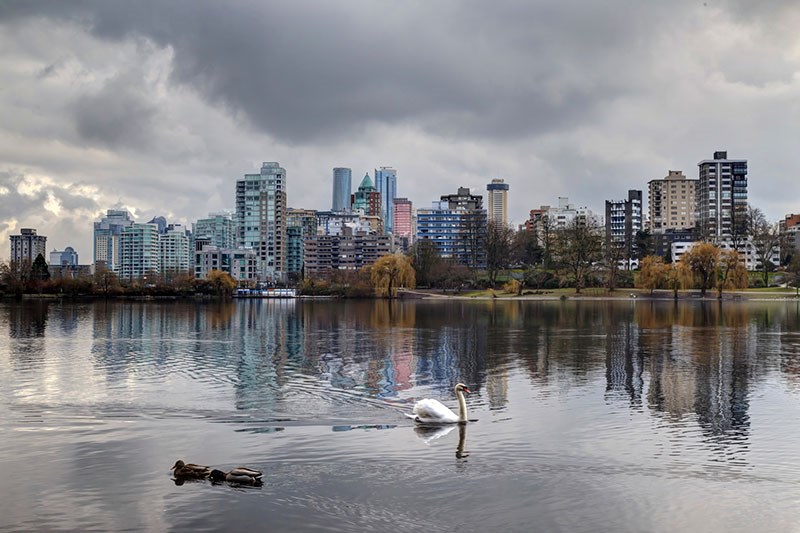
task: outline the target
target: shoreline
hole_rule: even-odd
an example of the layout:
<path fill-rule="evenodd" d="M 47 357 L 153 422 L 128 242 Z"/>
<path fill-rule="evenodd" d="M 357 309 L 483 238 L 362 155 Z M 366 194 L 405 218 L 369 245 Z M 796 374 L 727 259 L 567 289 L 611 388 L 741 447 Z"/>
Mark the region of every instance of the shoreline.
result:
<path fill-rule="evenodd" d="M 624 301 L 638 301 L 713 302 L 772 301 L 800 301 L 800 297 L 793 292 L 746 291 L 733 291 L 723 292 L 722 298 L 718 297 L 715 291 L 707 291 L 706 296 L 700 296 L 699 291 L 688 291 L 680 292 L 677 298 L 673 297 L 672 290 L 658 290 L 653 294 L 632 289 L 620 289 L 613 294 L 582 294 L 568 293 L 553 294 L 551 290 L 544 294 L 525 294 L 521 295 L 501 294 L 442 294 L 434 291 L 418 290 L 404 290 L 397 296 L 401 299 L 443 300 L 486 300 L 519 301 L 607 301 L 615 300 Z"/>

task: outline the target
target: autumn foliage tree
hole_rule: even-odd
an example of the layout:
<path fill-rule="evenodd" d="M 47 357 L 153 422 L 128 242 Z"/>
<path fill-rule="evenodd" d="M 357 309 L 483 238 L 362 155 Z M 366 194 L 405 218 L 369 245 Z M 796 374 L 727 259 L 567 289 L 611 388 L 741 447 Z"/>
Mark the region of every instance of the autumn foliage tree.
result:
<path fill-rule="evenodd" d="M 219 270 L 213 270 L 207 274 L 206 279 L 215 292 L 217 296 L 221 296 L 230 295 L 237 285 L 236 280 L 227 273 Z"/>
<path fill-rule="evenodd" d="M 698 279 L 700 283 L 701 296 L 705 296 L 707 289 L 712 288 L 712 284 L 715 280 L 717 265 L 720 253 L 720 249 L 716 246 L 707 242 L 695 243 L 691 250 L 685 253 L 681 260 L 688 266 Z"/>
<path fill-rule="evenodd" d="M 390 254 L 380 258 L 371 266 L 370 276 L 373 286 L 381 296 L 392 298 L 396 296 L 398 287 L 402 285 L 409 288 L 415 288 L 415 272 L 407 256 L 396 254 Z"/>
<path fill-rule="evenodd" d="M 735 250 L 722 250 L 719 254 L 716 271 L 716 285 L 718 293 L 718 299 L 722 298 L 723 289 L 747 288 L 748 284 L 748 274 L 746 268 L 741 262 L 739 253 Z"/>
<path fill-rule="evenodd" d="M 664 274 L 666 287 L 673 291 L 673 297 L 677 300 L 679 290 L 688 288 L 691 284 L 693 276 L 691 269 L 684 261 L 672 262 L 674 263 L 665 264 L 665 269 Z"/>
<path fill-rule="evenodd" d="M 637 279 L 636 286 L 643 289 L 648 290 L 652 295 L 656 288 L 664 284 L 666 280 L 666 274 L 669 266 L 664 264 L 663 258 L 659 256 L 654 256 L 650 255 L 643 258 L 640 264 L 640 271 Z"/>

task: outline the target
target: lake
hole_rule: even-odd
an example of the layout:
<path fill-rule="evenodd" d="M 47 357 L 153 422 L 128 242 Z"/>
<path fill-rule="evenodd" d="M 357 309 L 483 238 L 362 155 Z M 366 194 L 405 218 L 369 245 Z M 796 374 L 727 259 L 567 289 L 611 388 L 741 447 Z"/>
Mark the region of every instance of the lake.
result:
<path fill-rule="evenodd" d="M 292 531 L 797 531 L 800 488 L 800 309 L 797 302 L 656 302 L 639 299 L 610 301 L 397 301 L 255 300 L 210 303 L 103 301 L 83 303 L 35 301 L 0 303 L 0 530 L 164 531 L 237 530 Z M 179 459 L 229 469 L 240 464 L 265 471 L 264 486 L 255 488 L 198 481 L 174 482 L 169 469 Z M 468 385 L 469 425 L 421 429 L 405 416 L 418 398 L 436 398 L 456 410 L 455 383 Z"/>

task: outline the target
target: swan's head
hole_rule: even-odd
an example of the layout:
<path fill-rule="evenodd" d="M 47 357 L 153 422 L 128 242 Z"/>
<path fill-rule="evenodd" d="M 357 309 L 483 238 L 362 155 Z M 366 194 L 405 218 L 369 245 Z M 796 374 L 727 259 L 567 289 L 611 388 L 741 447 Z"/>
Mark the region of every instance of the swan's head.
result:
<path fill-rule="evenodd" d="M 468 387 L 462 383 L 458 383 L 455 387 L 454 389 L 456 393 L 462 392 L 469 393 L 470 393 L 470 391 Z"/>

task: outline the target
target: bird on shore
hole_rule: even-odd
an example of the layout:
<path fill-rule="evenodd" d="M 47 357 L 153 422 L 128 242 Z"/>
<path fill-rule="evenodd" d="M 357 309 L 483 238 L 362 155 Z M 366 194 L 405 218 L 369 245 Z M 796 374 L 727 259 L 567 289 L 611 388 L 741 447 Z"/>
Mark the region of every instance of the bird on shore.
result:
<path fill-rule="evenodd" d="M 210 472 L 209 477 L 212 482 L 221 482 L 225 481 L 234 484 L 243 485 L 260 486 L 263 484 L 262 477 L 262 472 L 245 467 L 238 467 L 226 472 L 222 471 L 218 469 L 214 469 Z"/>
<path fill-rule="evenodd" d="M 464 393 L 471 393 L 466 384 L 458 383 L 454 388 L 459 404 L 459 413 L 458 415 L 439 401 L 435 399 L 421 399 L 413 406 L 412 414 L 404 413 L 410 418 L 421 424 L 444 424 L 465 423 L 468 421 L 466 404 Z"/>
<path fill-rule="evenodd" d="M 211 471 L 210 467 L 191 463 L 186 463 L 182 460 L 177 460 L 175 464 L 171 469 L 176 479 L 181 479 L 185 480 L 190 479 L 205 479 L 210 475 Z"/>

